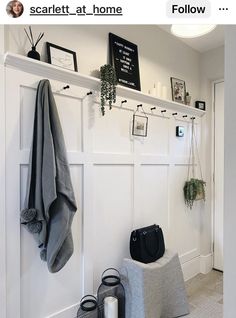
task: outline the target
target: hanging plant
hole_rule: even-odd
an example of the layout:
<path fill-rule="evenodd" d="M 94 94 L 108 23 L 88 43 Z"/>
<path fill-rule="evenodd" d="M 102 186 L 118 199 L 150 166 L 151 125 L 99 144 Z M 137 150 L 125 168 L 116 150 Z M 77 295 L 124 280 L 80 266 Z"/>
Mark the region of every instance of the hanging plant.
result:
<path fill-rule="evenodd" d="M 101 80 L 101 110 L 103 117 L 105 114 L 105 105 L 108 100 L 110 110 L 112 107 L 112 103 L 116 103 L 116 90 L 117 80 L 114 67 L 113 66 L 109 64 L 104 64 L 106 65 L 101 66 L 100 70 Z"/>
<path fill-rule="evenodd" d="M 204 200 L 205 202 L 205 188 L 206 182 L 202 180 L 198 179 L 191 178 L 190 180 L 185 182 L 184 188 L 184 192 L 185 204 L 191 209 L 192 209 L 194 201 L 199 200 Z"/>
<path fill-rule="evenodd" d="M 190 152 L 188 170 L 188 179 L 185 183 L 183 188 L 184 194 L 185 203 L 191 210 L 192 208 L 195 200 L 204 200 L 205 202 L 205 189 L 206 183 L 207 182 L 203 181 L 200 161 L 197 144 L 194 128 L 194 118 L 192 118 L 192 128 L 191 132 L 192 134 L 191 139 Z M 195 178 L 195 164 L 194 147 L 194 143 L 196 147 L 197 157 L 198 161 L 201 175 L 201 179 L 199 179 Z M 192 176 L 190 179 L 190 162 L 192 166 Z"/>

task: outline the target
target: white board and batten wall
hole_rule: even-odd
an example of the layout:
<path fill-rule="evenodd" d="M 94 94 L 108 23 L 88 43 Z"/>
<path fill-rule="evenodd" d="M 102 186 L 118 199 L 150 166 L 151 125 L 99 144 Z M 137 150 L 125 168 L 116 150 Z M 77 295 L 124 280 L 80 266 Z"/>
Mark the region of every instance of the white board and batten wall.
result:
<path fill-rule="evenodd" d="M 55 67 L 37 61 L 25 62 L 27 58 L 19 58 L 20 64 L 14 63 L 14 55 L 6 64 L 6 203 L 7 255 L 7 318 L 33 318 L 51 317 L 60 318 L 75 317 L 80 298 L 86 293 L 96 293 L 102 272 L 109 267 L 119 268 L 124 257 L 129 257 L 129 237 L 132 229 L 155 223 L 161 225 L 165 235 L 166 247 L 178 251 L 186 280 L 200 272 L 201 253 L 200 248 L 201 215 L 205 204 L 197 202 L 192 212 L 185 207 L 183 196 L 183 186 L 187 176 L 191 125 L 190 116 L 194 113 L 199 147 L 201 142 L 201 112 L 181 105 L 177 116 L 172 115 L 173 111 L 170 106 L 176 103 L 170 103 L 166 113 L 161 114 L 161 106 L 151 113 L 154 99 L 135 91 L 119 88 L 116 105 L 102 117 L 99 110 L 98 81 L 80 76 L 76 83 L 76 75 L 60 70 L 58 75 Z M 36 89 L 38 82 L 45 77 L 50 80 L 58 108 L 67 148 L 70 167 L 78 208 L 73 224 L 73 233 L 75 252 L 63 270 L 55 274 L 49 274 L 45 263 L 40 260 L 38 249 L 30 234 L 19 226 L 19 213 L 24 203 L 29 156 L 32 134 Z M 132 136 L 131 132 L 133 112 L 141 101 L 148 116 L 148 134 L 146 138 Z M 185 138 L 177 138 L 174 133 L 177 125 L 185 127 Z M 61 90 L 64 85 L 69 84 L 71 89 Z M 121 101 L 125 98 L 128 102 L 121 107 Z M 189 114 L 187 118 L 183 118 L 185 111 Z M 92 89 L 93 95 L 85 94 Z"/>

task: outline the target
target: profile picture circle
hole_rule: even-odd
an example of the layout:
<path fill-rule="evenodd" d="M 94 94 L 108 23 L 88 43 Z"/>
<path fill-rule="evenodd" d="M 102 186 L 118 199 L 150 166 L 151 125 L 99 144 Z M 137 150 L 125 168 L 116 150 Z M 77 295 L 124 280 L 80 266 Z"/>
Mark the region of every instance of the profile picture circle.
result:
<path fill-rule="evenodd" d="M 6 8 L 7 14 L 13 18 L 17 18 L 21 16 L 23 14 L 24 8 L 23 4 L 20 1 L 16 0 L 12 0 L 14 1 L 10 1 L 7 5 Z"/>

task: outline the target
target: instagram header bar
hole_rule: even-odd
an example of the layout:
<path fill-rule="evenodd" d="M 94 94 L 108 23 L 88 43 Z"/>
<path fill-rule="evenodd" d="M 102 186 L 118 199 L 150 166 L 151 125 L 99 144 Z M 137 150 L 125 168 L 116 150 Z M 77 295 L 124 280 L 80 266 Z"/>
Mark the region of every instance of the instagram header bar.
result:
<path fill-rule="evenodd" d="M 121 0 L 117 1 L 111 0 L 85 0 L 77 1 L 71 0 L 66 3 L 66 0 L 52 1 L 41 0 L 40 2 L 35 0 L 30 1 L 24 0 L 15 0 L 11 1 L 1 1 L 0 8 L 0 18 L 2 24 L 83 24 L 167 24 L 174 23 L 187 24 L 191 23 L 206 24 L 234 24 L 236 15 L 236 2 L 226 1 L 222 2 L 218 0 L 211 1 L 207 0 L 177 0 L 159 1 L 155 0 L 137 1 L 133 1 Z"/>

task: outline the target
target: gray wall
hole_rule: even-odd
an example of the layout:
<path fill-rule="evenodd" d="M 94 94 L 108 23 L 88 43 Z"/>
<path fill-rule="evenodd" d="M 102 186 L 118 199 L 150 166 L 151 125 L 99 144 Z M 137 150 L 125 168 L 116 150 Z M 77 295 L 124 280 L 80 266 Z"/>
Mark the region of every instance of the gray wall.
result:
<path fill-rule="evenodd" d="M 236 277 L 236 253 L 234 247 L 236 240 L 236 214 L 235 203 L 236 181 L 236 171 L 235 167 L 236 159 L 236 126 L 235 122 L 236 116 L 236 109 L 235 105 L 236 97 L 236 80 L 235 76 L 236 72 L 236 26 L 228 26 L 226 32 L 225 59 L 225 151 L 224 155 L 225 165 L 225 176 L 224 180 L 225 192 L 224 235 L 224 318 L 230 318 L 235 317 L 236 307 L 235 295 Z"/>

